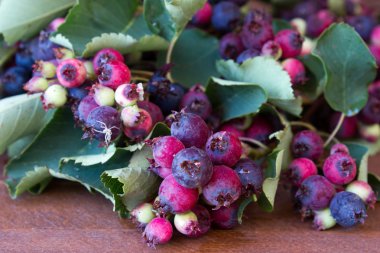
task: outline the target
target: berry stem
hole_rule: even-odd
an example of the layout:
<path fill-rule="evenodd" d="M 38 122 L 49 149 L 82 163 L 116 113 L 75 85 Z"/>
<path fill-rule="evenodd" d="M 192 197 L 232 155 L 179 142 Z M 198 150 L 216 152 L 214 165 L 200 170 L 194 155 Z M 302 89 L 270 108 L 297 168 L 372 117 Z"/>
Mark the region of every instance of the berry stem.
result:
<path fill-rule="evenodd" d="M 299 126 L 304 127 L 308 129 L 316 132 L 317 130 L 314 126 L 309 123 L 301 121 L 291 121 L 290 124 L 290 126 Z"/>
<path fill-rule="evenodd" d="M 241 141 L 250 143 L 258 146 L 266 151 L 269 150 L 269 147 L 267 146 L 261 142 L 257 140 L 251 138 L 243 137 L 239 137 L 240 142 Z"/>
<path fill-rule="evenodd" d="M 154 73 L 150 71 L 142 70 L 131 70 L 132 75 L 135 75 L 143 77 L 149 77 L 149 78 L 153 76 Z"/>
<path fill-rule="evenodd" d="M 170 43 L 168 49 L 166 57 L 166 64 L 170 64 L 171 62 L 171 58 L 175 44 L 176 44 L 178 37 L 177 35 Z M 167 75 L 167 79 L 168 78 L 170 82 L 173 82 L 173 78 L 171 74 L 171 71 L 168 71 Z"/>
<path fill-rule="evenodd" d="M 345 118 L 345 116 L 342 112 L 339 119 L 339 120 L 335 128 L 331 134 L 330 134 L 328 138 L 324 144 L 324 147 L 327 147 L 330 143 L 334 137 L 335 137 L 343 123 Z"/>

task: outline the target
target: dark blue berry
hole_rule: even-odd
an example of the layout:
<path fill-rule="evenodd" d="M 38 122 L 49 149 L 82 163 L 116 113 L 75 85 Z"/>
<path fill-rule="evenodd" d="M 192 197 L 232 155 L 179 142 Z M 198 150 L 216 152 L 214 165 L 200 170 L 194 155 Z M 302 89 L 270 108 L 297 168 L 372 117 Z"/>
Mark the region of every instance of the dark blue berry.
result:
<path fill-rule="evenodd" d="M 230 32 L 235 29 L 235 27 L 239 24 L 240 18 L 240 10 L 238 6 L 234 3 L 230 2 L 220 2 L 214 6 L 213 11 L 212 20 L 211 18 L 212 25 L 217 31 L 224 32 Z"/>
<path fill-rule="evenodd" d="M 237 63 L 241 64 L 246 61 L 246 60 L 251 59 L 255 57 L 260 56 L 260 50 L 256 49 L 248 49 L 239 54 L 239 55 L 236 60 Z"/>
<path fill-rule="evenodd" d="M 222 37 L 219 44 L 219 48 L 220 54 L 223 59 L 236 59 L 239 55 L 245 49 L 243 44 L 239 35 L 234 33 L 229 33 Z"/>
<path fill-rule="evenodd" d="M 30 71 L 31 71 L 34 63 L 34 60 L 32 56 L 32 53 L 28 47 L 29 46 L 25 43 L 21 43 L 16 54 L 15 55 L 15 61 L 16 65 L 24 68 Z"/>
<path fill-rule="evenodd" d="M 243 158 L 238 161 L 233 168 L 238 175 L 242 184 L 243 188 L 243 193 L 249 196 L 249 195 L 261 193 L 262 189 L 263 181 L 264 178 L 263 171 L 260 165 L 256 163 L 252 160 L 248 158 Z"/>
<path fill-rule="evenodd" d="M 33 47 L 32 54 L 34 59 L 37 60 L 41 60 L 46 61 L 50 60 L 55 59 L 54 50 L 52 50 L 58 46 L 49 40 L 50 33 L 45 31 L 41 31 L 38 39 L 38 43 L 37 48 L 34 44 L 32 47 Z"/>
<path fill-rule="evenodd" d="M 354 193 L 344 191 L 336 194 L 330 203 L 330 207 L 332 215 L 338 224 L 344 227 L 351 227 L 355 225 L 360 223 L 364 223 L 367 216 L 366 209 L 364 202 L 360 198 L 359 196 Z"/>
<path fill-rule="evenodd" d="M 375 20 L 371 17 L 369 16 L 362 15 L 360 16 L 354 16 L 350 17 L 347 19 L 347 23 L 354 27 L 355 29 L 363 39 L 367 41 L 370 39 L 371 33 L 376 24 Z"/>
<path fill-rule="evenodd" d="M 5 95 L 17 95 L 23 93 L 24 93 L 23 86 L 28 80 L 30 76 L 30 74 L 25 68 L 21 67 L 10 67 L 4 74 L 1 78 L 1 82 L 3 85 L 3 87 Z"/>

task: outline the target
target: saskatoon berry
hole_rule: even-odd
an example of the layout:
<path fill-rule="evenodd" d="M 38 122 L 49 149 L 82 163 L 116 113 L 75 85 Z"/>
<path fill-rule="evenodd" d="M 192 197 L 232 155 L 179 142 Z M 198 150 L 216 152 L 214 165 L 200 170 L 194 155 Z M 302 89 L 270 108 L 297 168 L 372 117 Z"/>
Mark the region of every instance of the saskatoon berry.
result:
<path fill-rule="evenodd" d="M 154 247 L 159 244 L 164 244 L 168 242 L 169 242 L 172 237 L 173 233 L 173 228 L 171 224 L 167 219 L 158 217 L 150 221 L 146 227 L 143 233 L 143 237 L 149 247 Z"/>
<path fill-rule="evenodd" d="M 158 123 L 158 122 L 162 122 L 164 121 L 164 117 L 162 112 L 160 108 L 156 105 L 155 104 L 148 101 L 138 101 L 137 104 L 138 107 L 145 110 L 151 115 L 152 119 L 152 124 L 154 125 Z"/>
<path fill-rule="evenodd" d="M 308 130 L 304 130 L 302 131 L 297 133 L 294 137 L 292 141 L 291 147 L 293 155 L 297 158 L 299 157 L 303 157 L 308 158 L 314 161 L 316 161 L 320 158 L 323 153 L 323 141 L 321 137 L 315 132 Z"/>
<path fill-rule="evenodd" d="M 176 154 L 185 148 L 181 141 L 180 141 L 176 138 L 172 136 L 164 136 L 162 137 L 158 137 L 153 139 L 150 143 L 151 146 L 153 151 L 153 157 L 156 163 L 160 166 L 167 168 L 171 168 L 172 166 L 173 160 Z"/>
<path fill-rule="evenodd" d="M 220 32 L 229 32 L 233 30 L 238 24 L 240 20 L 240 15 L 241 15 L 239 7 L 235 4 L 231 2 L 220 2 L 214 6 L 211 20 L 213 28 Z"/>
<path fill-rule="evenodd" d="M 313 161 L 307 158 L 298 158 L 293 160 L 290 164 L 288 168 L 288 174 L 289 178 L 293 184 L 294 185 L 298 187 L 299 187 L 304 180 L 309 177 L 318 174 L 318 171 L 316 166 Z"/>
<path fill-rule="evenodd" d="M 180 104 L 180 108 L 185 110 L 184 111 L 184 112 L 197 114 L 198 115 L 204 119 L 206 119 L 210 116 L 212 108 L 211 104 L 201 85 L 195 85 L 192 89 L 183 96 L 181 101 Z"/>
<path fill-rule="evenodd" d="M 252 160 L 248 158 L 243 158 L 238 161 L 233 168 L 238 175 L 240 179 L 241 183 L 243 187 L 243 193 L 248 196 L 261 193 L 264 177 L 262 168 L 256 163 Z"/>
<path fill-rule="evenodd" d="M 299 56 L 301 52 L 302 46 L 304 40 L 298 31 L 288 29 L 280 31 L 276 35 L 275 40 L 280 46 L 282 50 L 282 57 L 285 58 L 290 58 Z"/>
<path fill-rule="evenodd" d="M 122 54 L 118 51 L 112 48 L 105 48 L 97 52 L 93 59 L 93 67 L 97 73 L 101 67 L 108 62 L 116 60 L 117 61 L 124 62 L 124 58 Z"/>
<path fill-rule="evenodd" d="M 78 87 L 79 86 L 84 83 L 84 82 L 86 78 L 86 70 L 83 63 L 80 61 L 76 59 L 68 59 L 61 62 L 60 63 L 57 68 L 57 76 L 59 83 L 68 88 Z"/>
<path fill-rule="evenodd" d="M 238 212 L 239 206 L 235 203 L 228 207 L 222 207 L 217 210 L 212 210 L 211 213 L 212 224 L 221 229 L 231 229 L 237 226 L 238 224 Z"/>
<path fill-rule="evenodd" d="M 106 63 L 102 65 L 99 69 L 99 73 L 98 80 L 99 78 L 99 83 L 107 87 L 109 87 L 115 90 L 121 85 L 124 84 L 129 83 L 131 79 L 131 74 L 129 69 L 124 63 L 119 61 L 114 60 Z"/>
<path fill-rule="evenodd" d="M 241 39 L 239 35 L 235 33 L 228 33 L 222 37 L 219 43 L 219 50 L 220 54 L 223 59 L 236 59 L 244 50 L 245 49 Z"/>
<path fill-rule="evenodd" d="M 323 167 L 323 172 L 326 178 L 327 178 L 333 183 L 338 185 L 342 185 L 346 184 L 350 182 L 355 178 L 357 170 L 356 164 L 353 158 L 347 154 L 341 153 L 336 153 L 329 156 L 325 161 Z"/>

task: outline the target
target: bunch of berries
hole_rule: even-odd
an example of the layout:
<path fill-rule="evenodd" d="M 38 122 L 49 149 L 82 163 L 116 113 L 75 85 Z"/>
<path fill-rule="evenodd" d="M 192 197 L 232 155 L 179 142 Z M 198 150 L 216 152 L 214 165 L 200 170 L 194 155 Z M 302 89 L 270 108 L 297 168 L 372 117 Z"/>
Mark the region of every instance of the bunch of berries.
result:
<path fill-rule="evenodd" d="M 328 155 L 324 162 L 320 163 L 323 153 L 323 142 L 320 136 L 314 132 L 307 129 L 296 134 L 293 139 L 291 146 L 292 154 L 295 159 L 289 165 L 287 172 L 288 177 L 295 191 L 295 198 L 301 209 L 302 218 L 314 217 L 314 227 L 319 230 L 326 230 L 338 224 L 344 227 L 351 227 L 357 224 L 363 223 L 367 217 L 367 206 L 374 208 L 376 197 L 370 185 L 363 181 L 357 180 L 357 166 L 354 159 L 350 156 L 349 149 L 343 144 L 339 143 L 332 146 Z M 321 164 L 321 176 L 318 172 L 317 164 Z"/>
<path fill-rule="evenodd" d="M 238 225 L 238 201 L 241 196 L 248 196 L 261 193 L 263 178 L 263 171 L 261 166 L 256 162 L 248 158 L 242 158 L 243 150 L 239 137 L 232 132 L 222 131 L 211 134 L 206 122 L 198 115 L 183 111 L 173 113 L 173 120 L 171 124 L 171 136 L 166 136 L 155 138 L 147 142 L 152 148 L 153 158 L 149 160 L 151 165 L 149 169 L 163 179 L 156 199 L 151 203 L 144 203 L 132 211 L 132 217 L 143 230 L 143 235 L 149 245 L 163 244 L 169 241 L 173 232 L 172 220 L 176 229 L 181 233 L 189 237 L 199 237 L 207 233 L 212 224 L 219 228 L 230 229 Z"/>

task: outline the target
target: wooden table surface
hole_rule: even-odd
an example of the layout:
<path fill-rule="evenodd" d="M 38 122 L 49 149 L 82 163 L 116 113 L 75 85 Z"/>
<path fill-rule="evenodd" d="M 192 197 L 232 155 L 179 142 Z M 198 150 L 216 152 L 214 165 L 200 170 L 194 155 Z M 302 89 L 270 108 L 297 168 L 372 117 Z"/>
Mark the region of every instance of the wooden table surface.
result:
<path fill-rule="evenodd" d="M 0 183 L 0 252 L 66 252 L 155 252 L 142 242 L 141 235 L 128 220 L 119 219 L 116 213 L 112 212 L 112 204 L 98 194 L 91 194 L 78 184 L 64 181 L 57 180 L 52 182 L 43 194 L 39 196 L 25 194 L 16 200 L 11 200 L 3 182 Z M 177 234 L 169 244 L 158 247 L 157 252 L 288 252 L 380 252 L 380 210 L 370 210 L 368 219 L 365 224 L 351 229 L 345 229 L 338 227 L 328 231 L 319 232 L 311 229 L 311 221 L 301 222 L 299 215 L 293 209 L 289 193 L 281 187 L 276 200 L 276 207 L 274 213 L 267 213 L 263 212 L 253 205 L 248 210 L 243 225 L 229 231 L 219 230 L 212 230 L 205 237 L 198 239 L 189 239 Z M 370 159 L 370 169 L 380 174 L 380 155 Z M 376 204 L 376 208 L 380 209 L 380 204 Z"/>

